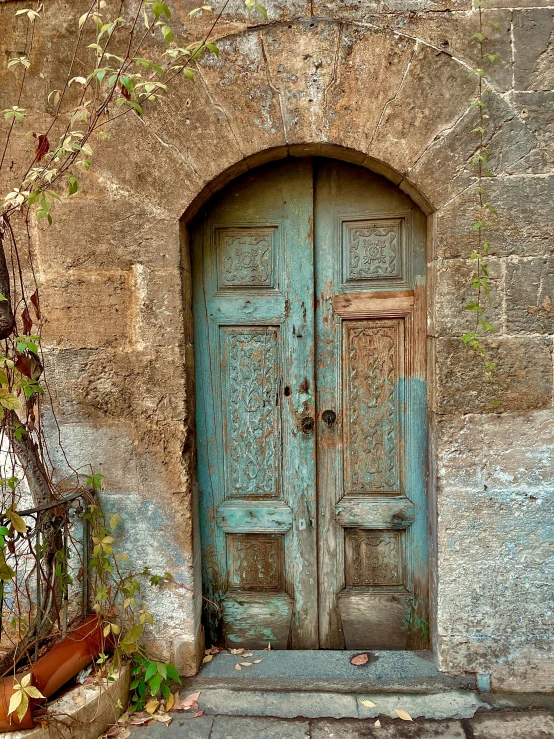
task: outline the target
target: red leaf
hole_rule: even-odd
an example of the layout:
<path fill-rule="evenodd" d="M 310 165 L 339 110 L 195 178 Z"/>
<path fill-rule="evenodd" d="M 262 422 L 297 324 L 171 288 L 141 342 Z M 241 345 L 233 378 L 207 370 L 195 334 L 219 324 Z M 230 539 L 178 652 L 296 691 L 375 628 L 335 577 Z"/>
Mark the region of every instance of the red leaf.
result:
<path fill-rule="evenodd" d="M 125 99 L 129 100 L 131 99 L 131 95 L 129 91 L 127 90 L 125 86 L 121 85 L 121 93 Z"/>
<path fill-rule="evenodd" d="M 203 710 L 199 710 L 201 711 L 197 711 L 193 716 L 193 718 L 197 718 L 205 715 L 205 711 Z"/>
<path fill-rule="evenodd" d="M 29 378 L 33 377 L 32 376 L 31 363 L 30 357 L 19 353 L 15 362 L 15 367 L 20 373 Z"/>
<path fill-rule="evenodd" d="M 33 322 L 27 307 L 25 307 L 22 313 L 23 331 L 25 335 L 30 335 L 31 333 Z"/>
<path fill-rule="evenodd" d="M 357 666 L 361 666 L 367 664 L 369 660 L 369 656 L 366 652 L 361 654 L 355 655 L 350 661 L 353 665 Z"/>
<path fill-rule="evenodd" d="M 35 309 L 36 315 L 38 320 L 40 321 L 41 317 L 40 307 L 39 303 L 39 299 L 38 290 L 37 290 L 31 295 L 30 300 Z"/>
<path fill-rule="evenodd" d="M 36 161 L 40 162 L 49 151 L 49 142 L 46 136 L 42 134 L 39 134 L 37 143 L 35 151 L 36 157 Z"/>

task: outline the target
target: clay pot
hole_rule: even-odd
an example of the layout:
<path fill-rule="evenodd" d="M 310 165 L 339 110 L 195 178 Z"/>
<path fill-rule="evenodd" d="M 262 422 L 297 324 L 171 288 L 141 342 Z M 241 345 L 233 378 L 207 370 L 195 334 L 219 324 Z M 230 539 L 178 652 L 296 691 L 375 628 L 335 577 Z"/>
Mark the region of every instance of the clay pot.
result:
<path fill-rule="evenodd" d="M 6 732 L 31 728 L 35 725 L 32 714 L 32 700 L 29 701 L 29 705 L 25 714 L 20 721 L 14 712 L 8 717 L 9 703 L 14 691 L 14 680 L 13 676 L 0 678 L 0 732 Z M 17 679 L 21 679 L 21 674 Z"/>
<path fill-rule="evenodd" d="M 93 615 L 86 618 L 79 627 L 69 632 L 66 637 L 38 660 L 31 670 L 32 676 L 32 684 L 48 699 L 81 670 L 97 658 L 102 650 L 104 642 L 102 625 L 97 616 Z"/>

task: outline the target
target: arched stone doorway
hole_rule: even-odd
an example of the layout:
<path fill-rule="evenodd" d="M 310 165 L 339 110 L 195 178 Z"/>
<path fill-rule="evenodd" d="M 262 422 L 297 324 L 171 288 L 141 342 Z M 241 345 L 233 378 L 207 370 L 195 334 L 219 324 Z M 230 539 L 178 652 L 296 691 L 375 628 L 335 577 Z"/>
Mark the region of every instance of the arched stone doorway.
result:
<path fill-rule="evenodd" d="M 222 607 L 207 610 L 208 641 L 234 646 L 308 649 L 321 648 L 426 648 L 428 641 L 427 515 L 426 511 L 425 256 L 426 218 L 409 196 L 381 177 L 354 165 L 323 158 L 288 158 L 257 168 L 232 183 L 205 205 L 190 227 L 195 335 L 197 441 L 204 594 Z"/>

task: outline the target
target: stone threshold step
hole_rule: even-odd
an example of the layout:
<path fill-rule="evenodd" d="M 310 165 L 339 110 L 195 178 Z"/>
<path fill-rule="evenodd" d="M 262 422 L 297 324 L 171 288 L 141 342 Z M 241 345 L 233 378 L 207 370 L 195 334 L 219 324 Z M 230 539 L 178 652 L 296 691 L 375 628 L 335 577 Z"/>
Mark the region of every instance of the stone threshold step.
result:
<path fill-rule="evenodd" d="M 470 691 L 478 690 L 476 675 L 453 676 L 440 673 L 435 666 L 431 651 L 369 651 L 370 661 L 362 666 L 352 665 L 350 659 L 361 651 L 323 650 L 278 651 L 244 650 L 248 657 L 222 652 L 214 656 L 211 661 L 203 666 L 197 676 L 186 681 L 183 686 L 199 689 L 225 689 L 237 691 L 296 691 L 344 693 L 406 693 L 421 694 L 461 690 Z M 248 662 L 252 664 L 236 669 L 240 662 Z M 254 665 L 254 660 L 262 661 Z"/>
<path fill-rule="evenodd" d="M 386 716 L 398 719 L 396 709 L 407 712 L 413 719 L 422 718 L 435 720 L 472 718 L 478 709 L 491 709 L 490 704 L 473 691 L 449 691 L 424 694 L 400 693 L 375 693 L 353 694 L 317 692 L 257 691 L 238 691 L 226 689 L 203 689 L 196 685 L 194 692 L 201 691 L 198 699 L 199 707 L 206 715 L 251 716 L 291 719 L 299 718 L 312 719 L 365 719 Z M 181 695 L 185 696 L 190 692 L 188 687 Z"/>

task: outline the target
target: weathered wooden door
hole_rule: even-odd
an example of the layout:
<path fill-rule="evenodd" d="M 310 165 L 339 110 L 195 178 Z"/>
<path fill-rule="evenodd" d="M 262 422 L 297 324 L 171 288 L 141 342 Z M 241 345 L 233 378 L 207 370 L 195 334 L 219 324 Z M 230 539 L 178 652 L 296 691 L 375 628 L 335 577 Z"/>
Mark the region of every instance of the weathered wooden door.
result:
<path fill-rule="evenodd" d="M 197 439 L 204 592 L 220 609 L 207 607 L 208 640 L 234 646 L 288 648 L 423 648 L 427 641 L 427 530 L 425 496 L 425 217 L 407 196 L 382 178 L 356 167 L 329 160 L 289 159 L 252 171 L 221 193 L 197 218 L 191 229 L 195 330 Z"/>

